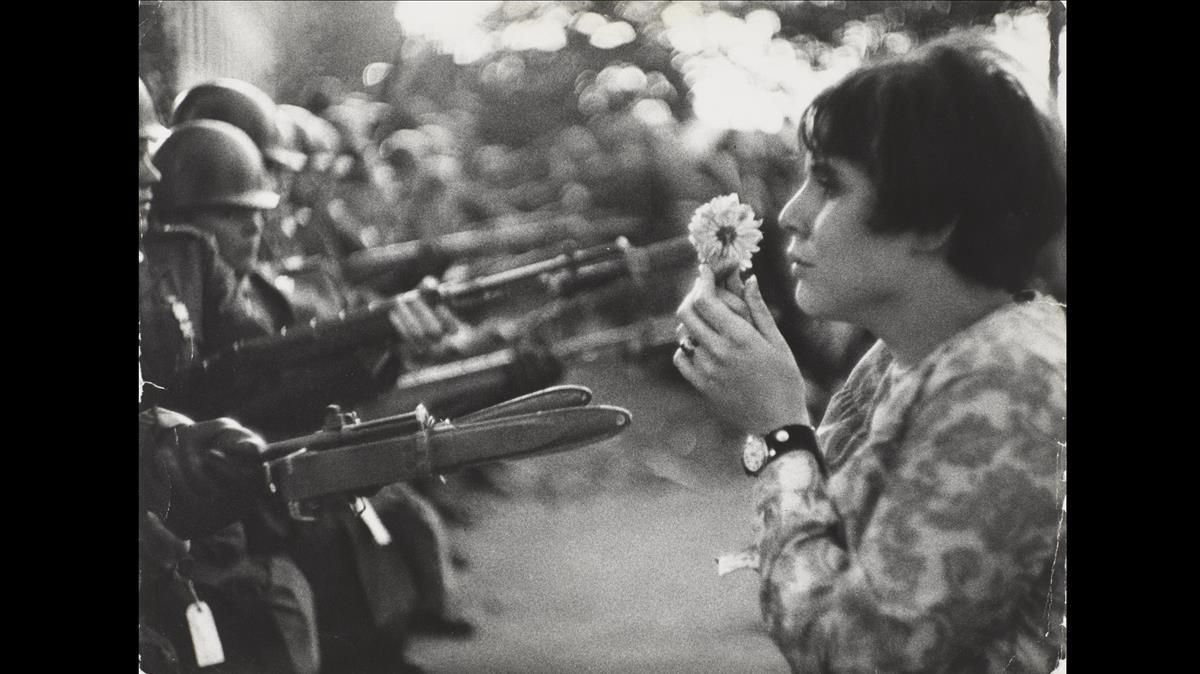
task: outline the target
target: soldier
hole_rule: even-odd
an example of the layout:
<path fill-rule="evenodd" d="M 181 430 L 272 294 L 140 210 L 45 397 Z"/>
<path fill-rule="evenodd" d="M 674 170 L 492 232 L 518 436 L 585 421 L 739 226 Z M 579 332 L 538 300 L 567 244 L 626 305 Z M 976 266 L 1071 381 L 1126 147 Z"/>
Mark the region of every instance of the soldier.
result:
<path fill-rule="evenodd" d="M 241 80 L 222 78 L 199 84 L 182 93 L 176 101 L 172 124 L 204 119 L 228 122 L 246 133 L 262 153 L 270 188 L 280 196 L 276 205 L 263 211 L 264 221 L 257 260 L 273 263 L 312 252 L 328 253 L 333 261 L 366 247 L 358 232 L 362 224 L 357 222 L 343 199 L 335 198 L 337 174 L 332 161 L 345 143 L 333 125 L 309 113 L 298 120 L 296 112 L 307 112 L 294 106 L 278 107 L 261 89 Z M 309 322 L 312 318 L 334 316 L 378 298 L 372 291 L 347 284 L 340 276 L 335 263 L 278 278 L 277 265 L 258 267 L 257 271 L 283 293 L 296 311 L 292 322 Z M 311 167 L 306 154 L 311 146 L 317 166 Z M 314 189 L 314 177 L 327 184 L 327 189 Z M 421 280 L 405 272 L 401 278 L 412 280 L 406 288 Z M 292 199 L 303 194 L 303 203 Z"/>
<path fill-rule="evenodd" d="M 304 168 L 307 159 L 296 147 L 296 127 L 278 113 L 274 101 L 262 90 L 247 82 L 231 78 L 218 78 L 192 87 L 180 94 L 175 101 L 171 122 L 172 127 L 191 120 L 204 119 L 224 121 L 237 127 L 246 133 L 263 154 L 271 189 L 281 196 L 280 202 L 266 216 L 264 237 L 268 244 L 262 252 L 264 260 L 276 259 L 298 254 L 300 249 L 291 241 L 296 227 L 292 207 L 288 199 L 296 174 Z"/>
<path fill-rule="evenodd" d="M 139 232 L 144 232 L 148 226 L 150 206 L 153 195 L 152 188 L 161 180 L 161 175 L 152 164 L 150 148 L 167 134 L 167 129 L 159 122 L 153 101 L 144 82 L 139 77 L 139 140 L 140 152 L 139 175 Z"/>
<path fill-rule="evenodd" d="M 150 385 L 145 387 L 143 405 L 148 406 L 171 400 L 181 393 L 183 373 L 194 360 L 211 354 L 234 340 L 234 334 L 226 327 L 235 322 L 234 274 L 219 258 L 212 242 L 196 230 L 180 227 L 149 227 L 153 190 L 162 177 L 150 159 L 150 147 L 168 132 L 159 123 L 151 98 L 144 84 L 139 79 L 140 91 L 139 249 L 140 265 L 140 323 L 142 375 Z"/>
<path fill-rule="evenodd" d="M 196 120 L 177 127 L 157 151 L 154 161 L 163 174 L 154 205 L 155 216 L 160 222 L 185 223 L 214 236 L 219 252 L 237 276 L 237 300 L 243 309 L 243 325 L 236 327 L 240 337 L 274 335 L 299 324 L 296 309 L 259 266 L 258 256 L 265 211 L 277 205 L 280 196 L 267 188 L 261 156 L 249 137 L 232 125 L 212 120 Z M 311 429 L 327 402 L 355 402 L 393 380 L 398 363 L 375 347 L 339 357 L 337 362 L 312 362 L 285 372 L 257 373 L 253 380 L 239 382 L 256 386 L 250 393 L 268 395 L 272 403 L 242 408 L 242 419 L 288 435 Z M 406 356 L 421 357 L 447 333 L 468 330 L 441 306 L 435 311 L 417 297 L 406 297 L 388 314 L 397 337 L 403 341 Z M 284 395 L 292 406 L 279 408 Z M 267 387 L 265 378 L 274 378 Z"/>
<path fill-rule="evenodd" d="M 303 170 L 296 176 L 290 196 L 297 224 L 294 239 L 303 255 L 323 255 L 332 260 L 341 259 L 354 252 L 365 249 L 365 245 L 357 234 L 345 227 L 341 227 L 328 210 L 338 176 L 333 166 L 343 141 L 334 125 L 303 108 L 282 103 L 278 108 L 280 116 L 288 118 L 295 126 L 298 149 L 306 154 L 307 161 Z"/>
<path fill-rule="evenodd" d="M 245 552 L 245 533 L 240 524 L 226 525 L 251 508 L 247 475 L 260 469 L 252 461 L 263 441 L 231 420 L 222 419 L 193 426 L 190 419 L 160 408 L 147 409 L 141 418 L 142 516 L 140 534 L 142 561 L 141 603 L 143 667 L 150 673 L 194 670 L 202 664 L 188 652 L 189 630 L 184 624 L 188 606 L 204 602 L 222 645 L 224 666 L 207 671 L 261 671 L 316 672 L 319 666 L 311 591 L 293 561 L 280 555 L 249 557 Z M 147 408 L 162 394 L 174 396 L 190 361 L 218 348 L 234 334 L 224 327 L 237 322 L 233 272 L 220 260 L 211 241 L 195 230 L 168 227 L 146 230 L 154 188 L 162 177 L 150 160 L 150 145 L 164 134 L 144 84 L 140 81 L 140 231 L 140 321 L 142 342 L 146 395 L 138 401 Z M 248 459 L 233 466 L 207 449 Z M 183 538 L 213 534 L 191 546 Z M 195 584 L 183 577 L 194 568 Z"/>
<path fill-rule="evenodd" d="M 392 490 L 374 500 L 388 529 L 404 533 L 404 540 L 392 544 L 383 542 L 348 509 L 334 510 L 303 527 L 280 527 L 272 517 L 249 523 L 249 549 L 266 554 L 287 551 L 313 582 L 322 636 L 322 660 L 357 671 L 369 666 L 403 667 L 404 637 L 420 592 L 444 593 L 444 568 L 435 564 L 416 565 L 414 558 L 437 559 L 438 553 L 415 539 L 411 502 Z M 239 334 L 272 335 L 296 324 L 293 306 L 259 270 L 257 256 L 264 211 L 278 203 L 278 195 L 269 190 L 260 153 L 246 133 L 229 124 L 211 120 L 197 120 L 177 126 L 159 148 L 153 160 L 163 175 L 154 204 L 155 217 L 161 222 L 185 222 L 213 236 L 222 255 L 237 275 L 237 303 L 243 310 Z M 320 418 L 316 411 L 327 402 L 353 400 L 366 383 L 390 381 L 369 371 L 360 351 L 280 372 L 260 373 L 241 382 L 229 382 L 236 391 L 255 385 L 239 407 L 205 407 L 206 411 L 232 412 L 276 435 L 295 434 L 305 422 Z M 391 321 L 406 348 L 426 348 L 444 333 L 448 314 L 437 314 L 416 297 L 397 305 Z M 225 388 L 206 401 L 205 405 L 224 404 L 230 397 Z"/>
<path fill-rule="evenodd" d="M 263 439 L 228 417 L 198 423 L 164 408 L 152 408 L 140 414 L 139 457 L 140 524 L 139 529 L 139 596 L 140 655 L 143 670 L 149 674 L 173 673 L 194 669 L 213 658 L 212 644 L 194 644 L 189 628 L 210 626 L 211 608 L 200 600 L 189 574 L 194 565 L 189 539 L 210 535 L 248 514 L 263 493 L 260 483 Z"/>

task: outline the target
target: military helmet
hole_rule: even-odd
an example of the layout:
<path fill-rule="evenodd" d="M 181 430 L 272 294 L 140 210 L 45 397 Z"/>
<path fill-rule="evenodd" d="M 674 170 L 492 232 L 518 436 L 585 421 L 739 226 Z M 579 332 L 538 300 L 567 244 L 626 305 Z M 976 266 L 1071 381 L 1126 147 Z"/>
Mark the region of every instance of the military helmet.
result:
<path fill-rule="evenodd" d="M 301 107 L 289 104 L 278 104 L 277 109 L 279 117 L 285 121 L 280 124 L 281 130 L 285 127 L 292 127 L 296 132 L 295 141 L 297 150 L 307 153 L 310 149 L 308 134 L 308 118 L 313 114 Z"/>
<path fill-rule="evenodd" d="M 139 107 L 140 119 L 139 138 L 155 142 L 167 133 L 167 129 L 160 123 L 153 101 L 143 80 L 139 76 Z"/>
<path fill-rule="evenodd" d="M 261 152 L 246 133 L 232 124 L 215 120 L 194 120 L 173 128 L 154 154 L 153 162 L 163 176 L 155 189 L 154 207 L 169 217 L 189 208 L 226 205 L 265 209 L 276 208 L 281 197 L 268 187 L 268 179 Z"/>
<path fill-rule="evenodd" d="M 298 132 L 297 136 L 308 159 L 307 169 L 319 171 L 327 170 L 332 163 L 341 143 L 337 130 L 332 124 L 302 107 L 282 103 L 278 107 L 281 117 L 289 117 L 295 124 Z"/>
<path fill-rule="evenodd" d="M 247 82 L 231 78 L 218 78 L 194 86 L 180 94 L 175 101 L 171 122 L 172 126 L 196 119 L 207 119 L 223 121 L 238 127 L 248 135 L 261 151 L 267 161 L 297 171 L 304 167 L 305 159 L 303 154 L 287 147 L 280 133 L 276 105 L 269 96 L 257 87 Z"/>

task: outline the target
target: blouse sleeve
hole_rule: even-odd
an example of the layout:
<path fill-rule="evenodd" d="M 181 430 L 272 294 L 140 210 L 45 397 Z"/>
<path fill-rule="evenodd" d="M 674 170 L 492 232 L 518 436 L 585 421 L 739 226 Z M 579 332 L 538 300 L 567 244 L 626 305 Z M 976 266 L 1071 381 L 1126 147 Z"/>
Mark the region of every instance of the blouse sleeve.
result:
<path fill-rule="evenodd" d="M 845 543 L 846 531 L 812 455 L 802 452 L 785 455 L 768 467 L 756 484 L 762 608 L 768 630 L 796 672 L 928 670 L 955 669 L 982 653 L 999 630 L 1005 630 L 1058 555 L 1058 531 L 1062 513 L 1061 460 L 1065 452 L 1065 394 L 1049 381 L 1033 381 L 1009 368 L 973 372 L 949 381 L 913 409 L 907 434 L 883 453 L 883 470 L 876 475 L 852 545 Z"/>

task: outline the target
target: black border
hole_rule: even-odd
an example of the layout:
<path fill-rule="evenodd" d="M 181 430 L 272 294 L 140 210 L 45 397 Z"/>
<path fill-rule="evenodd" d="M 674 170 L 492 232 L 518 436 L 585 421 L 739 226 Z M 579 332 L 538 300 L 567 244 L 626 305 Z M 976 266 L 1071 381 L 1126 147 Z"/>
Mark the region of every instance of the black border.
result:
<path fill-rule="evenodd" d="M 117 157 L 133 148 L 118 129 L 132 127 L 132 95 L 113 95 L 122 70 L 133 67 L 133 1 L 123 6 L 88 3 L 16 7 L 9 25 L 25 34 L 24 57 L 9 65 L 30 95 L 16 97 L 10 128 L 20 142 L 39 144 L 25 151 L 35 166 L 12 162 L 11 203 L 25 206 L 13 221 L 31 224 L 12 233 L 33 236 L 9 262 L 33 265 L 35 278 L 11 279 L 10 292 L 34 286 L 9 308 L 26 337 L 19 353 L 33 345 L 28 389 L 16 388 L 19 428 L 45 430 L 9 447 L 10 453 L 36 452 L 43 463 L 10 471 L 10 486 L 36 485 L 37 492 L 17 496 L 10 512 L 30 535 L 16 542 L 13 557 L 38 566 L 33 616 L 15 618 L 26 626 L 46 623 L 54 645 L 18 647 L 54 669 L 133 668 L 135 622 L 133 516 L 136 493 L 131 396 L 133 335 L 132 295 L 132 204 Z M 1179 572 L 1140 531 L 1149 513 L 1163 513 L 1158 494 L 1169 487 L 1147 484 L 1146 473 L 1191 451 L 1185 443 L 1144 443 L 1139 426 L 1176 425 L 1158 405 L 1172 391 L 1151 380 L 1155 355 L 1178 352 L 1173 342 L 1151 346 L 1111 338 L 1123 325 L 1158 336 L 1165 330 L 1187 334 L 1178 312 L 1159 312 L 1145 303 L 1162 290 L 1159 246 L 1138 246 L 1138 237 L 1176 237 L 1191 224 L 1149 221 L 1146 214 L 1121 212 L 1122 202 L 1148 198 L 1144 189 L 1122 184 L 1132 172 L 1169 172 L 1172 164 L 1118 156 L 1121 150 L 1140 149 L 1141 125 L 1154 126 L 1158 107 L 1173 104 L 1145 96 L 1158 89 L 1141 75 L 1175 67 L 1152 54 L 1161 35 L 1146 13 L 1118 7 L 1074 4 L 1068 23 L 1069 120 L 1068 147 L 1070 220 L 1076 224 L 1069 246 L 1074 291 L 1069 309 L 1069 439 L 1082 450 L 1068 466 L 1068 519 L 1074 560 L 1068 559 L 1068 660 L 1078 668 L 1125 650 L 1138 658 L 1178 648 L 1174 643 L 1129 636 L 1139 625 L 1171 621 L 1170 614 L 1120 605 L 1141 595 L 1171 595 Z M 1186 530 L 1177 529 L 1165 547 L 1185 555 Z M 1130 522 L 1100 504 L 1120 502 Z M 24 371 L 24 357 L 12 357 L 9 367 Z M 1160 190 L 1151 199 L 1187 198 Z M 1170 23 L 1170 11 L 1153 14 Z M 1147 102 L 1130 108 L 1130 97 Z M 1177 428 L 1186 433 L 1186 414 Z M 27 185 L 42 194 L 26 195 Z"/>

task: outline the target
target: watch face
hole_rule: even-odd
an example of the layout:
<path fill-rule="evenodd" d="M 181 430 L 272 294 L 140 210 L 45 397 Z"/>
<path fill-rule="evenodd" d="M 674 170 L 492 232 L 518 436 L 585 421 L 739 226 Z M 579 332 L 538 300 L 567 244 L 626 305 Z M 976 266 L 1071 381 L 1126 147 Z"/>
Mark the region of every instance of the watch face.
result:
<path fill-rule="evenodd" d="M 756 436 L 749 436 L 746 440 L 743 449 L 743 455 L 742 460 L 745 469 L 752 473 L 757 473 L 765 465 L 768 454 L 767 446 L 762 439 Z"/>

